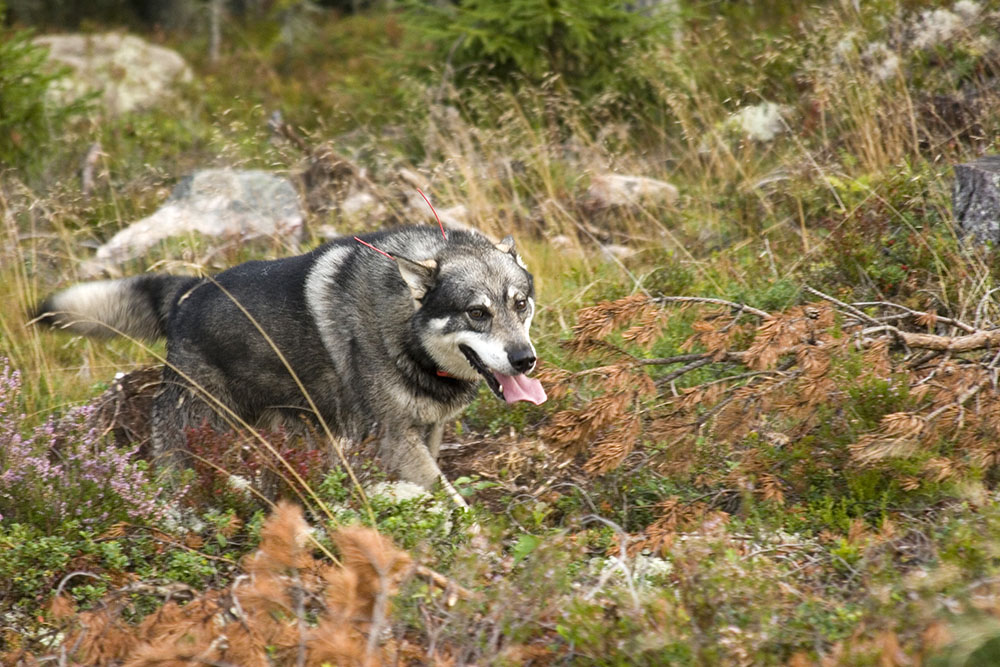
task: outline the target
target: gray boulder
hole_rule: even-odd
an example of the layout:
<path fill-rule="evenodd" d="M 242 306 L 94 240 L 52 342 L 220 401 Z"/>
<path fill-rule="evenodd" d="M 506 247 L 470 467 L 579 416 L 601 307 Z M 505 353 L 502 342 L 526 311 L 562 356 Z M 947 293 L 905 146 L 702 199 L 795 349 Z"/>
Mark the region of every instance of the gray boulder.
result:
<path fill-rule="evenodd" d="M 953 212 L 958 228 L 958 236 L 980 243 L 991 242 L 996 245 L 1000 245 L 1000 154 L 983 157 L 971 162 L 954 166 L 955 180 L 953 191 Z"/>
<path fill-rule="evenodd" d="M 193 77 L 191 70 L 183 58 L 173 50 L 151 44 L 135 36 L 117 33 L 88 35 L 78 34 L 47 35 L 36 37 L 33 42 L 48 48 L 50 61 L 71 67 L 72 75 L 56 82 L 49 93 L 63 104 L 93 91 L 100 92 L 102 105 L 109 113 L 118 114 L 153 106 L 172 94 L 177 83 L 190 81 Z"/>
<path fill-rule="evenodd" d="M 619 206 L 625 206 L 659 204 L 675 204 L 678 197 L 678 189 L 670 183 L 646 177 L 611 173 L 593 174 L 587 193 L 592 204 L 598 209 Z"/>
<path fill-rule="evenodd" d="M 98 249 L 94 259 L 85 265 L 83 272 L 89 276 L 112 271 L 115 265 L 139 256 L 164 239 L 195 233 L 228 241 L 240 242 L 256 238 L 271 237 L 298 243 L 304 236 L 304 213 L 298 193 L 289 180 L 268 172 L 255 170 L 208 169 L 194 172 L 179 182 L 163 205 L 151 215 L 135 222 L 120 231 Z"/>

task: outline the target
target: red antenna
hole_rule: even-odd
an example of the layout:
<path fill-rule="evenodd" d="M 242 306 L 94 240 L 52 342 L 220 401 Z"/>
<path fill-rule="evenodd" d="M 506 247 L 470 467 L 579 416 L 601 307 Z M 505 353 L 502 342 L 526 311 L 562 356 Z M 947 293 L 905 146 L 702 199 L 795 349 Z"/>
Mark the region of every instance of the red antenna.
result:
<path fill-rule="evenodd" d="M 353 236 L 354 240 L 366 246 L 392 260 L 395 261 L 395 258 L 388 253 L 382 250 L 363 240 L 356 236 Z"/>
<path fill-rule="evenodd" d="M 442 223 L 436 211 L 430 201 L 418 187 L 417 192 L 421 195 L 434 214 L 438 222 L 444 240 L 447 241 L 447 237 Z M 388 253 L 361 239 L 357 236 L 353 236 L 354 240 L 383 255 L 386 257 L 395 261 L 394 257 Z"/>
<path fill-rule="evenodd" d="M 420 188 L 416 188 L 418 192 L 423 198 L 434 214 L 437 220 L 443 237 L 446 242 L 447 239 L 443 225 L 436 211 L 431 203 L 428 198 L 424 194 Z"/>

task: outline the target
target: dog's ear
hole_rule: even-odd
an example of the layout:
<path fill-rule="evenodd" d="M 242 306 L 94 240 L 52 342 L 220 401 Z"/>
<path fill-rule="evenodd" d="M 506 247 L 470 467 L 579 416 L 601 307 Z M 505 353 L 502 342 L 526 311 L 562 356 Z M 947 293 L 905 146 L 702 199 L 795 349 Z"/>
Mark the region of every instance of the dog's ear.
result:
<path fill-rule="evenodd" d="M 434 259 L 418 260 L 411 260 L 397 255 L 395 258 L 400 274 L 407 285 L 415 302 L 419 302 L 433 286 L 436 280 L 438 265 Z"/>
<path fill-rule="evenodd" d="M 527 271 L 527 267 L 517 251 L 515 246 L 515 242 L 512 235 L 507 235 L 501 242 L 495 245 L 496 249 L 503 253 L 510 254 L 521 268 Z"/>
<path fill-rule="evenodd" d="M 515 242 L 512 235 L 508 235 L 495 245 L 496 249 L 503 253 L 508 253 L 516 256 Z"/>

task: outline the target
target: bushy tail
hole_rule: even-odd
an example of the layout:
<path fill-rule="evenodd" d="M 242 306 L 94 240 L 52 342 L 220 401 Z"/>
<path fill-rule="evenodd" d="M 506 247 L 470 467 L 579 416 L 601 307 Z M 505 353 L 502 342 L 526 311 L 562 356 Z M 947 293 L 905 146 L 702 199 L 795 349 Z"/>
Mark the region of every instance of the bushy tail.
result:
<path fill-rule="evenodd" d="M 151 341 L 165 336 L 167 319 L 171 306 L 178 291 L 197 282 L 195 278 L 164 275 L 147 275 L 123 279 L 98 281 L 81 283 L 51 295 L 40 304 L 34 313 L 35 321 L 42 324 L 93 337 L 104 338 L 122 335 Z"/>

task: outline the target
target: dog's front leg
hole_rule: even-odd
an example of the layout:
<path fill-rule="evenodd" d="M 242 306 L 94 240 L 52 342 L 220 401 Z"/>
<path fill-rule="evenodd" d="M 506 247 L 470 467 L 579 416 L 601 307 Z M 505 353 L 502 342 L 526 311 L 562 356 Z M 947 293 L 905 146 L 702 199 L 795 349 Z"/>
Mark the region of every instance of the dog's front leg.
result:
<path fill-rule="evenodd" d="M 409 428 L 399 432 L 386 432 L 380 442 L 379 453 L 380 457 L 388 469 L 398 475 L 404 480 L 415 483 L 429 490 L 439 481 L 455 503 L 461 507 L 467 507 L 467 504 L 441 472 L 436 462 L 436 458 L 429 447 L 433 446 L 435 451 L 439 449 L 443 429 L 433 425 L 428 432 L 425 428 Z"/>
<path fill-rule="evenodd" d="M 444 422 L 440 422 L 432 425 L 428 428 L 426 441 L 428 450 L 432 458 L 436 463 L 438 459 L 443 437 L 444 427 Z"/>

